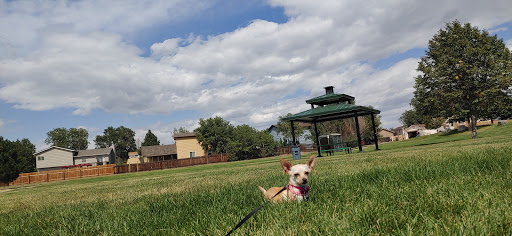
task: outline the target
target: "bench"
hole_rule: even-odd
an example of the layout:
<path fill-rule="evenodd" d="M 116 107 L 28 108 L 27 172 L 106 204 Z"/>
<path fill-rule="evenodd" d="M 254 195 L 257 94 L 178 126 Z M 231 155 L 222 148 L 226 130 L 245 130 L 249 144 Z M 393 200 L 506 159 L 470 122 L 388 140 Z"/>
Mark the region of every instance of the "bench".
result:
<path fill-rule="evenodd" d="M 351 149 L 353 148 L 350 147 L 343 147 L 339 148 L 327 149 L 321 150 L 321 153 L 327 153 L 328 157 L 329 155 L 333 155 L 334 152 L 338 151 L 342 151 L 344 150 L 346 154 L 350 154 L 351 153 Z M 324 145 L 322 146 L 326 146 L 328 145 Z"/>

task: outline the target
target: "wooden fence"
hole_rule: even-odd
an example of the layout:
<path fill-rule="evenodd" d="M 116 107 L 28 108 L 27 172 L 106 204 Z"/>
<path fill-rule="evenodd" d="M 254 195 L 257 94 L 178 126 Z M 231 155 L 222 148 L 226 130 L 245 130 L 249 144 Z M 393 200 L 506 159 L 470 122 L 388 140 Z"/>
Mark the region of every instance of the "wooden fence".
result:
<path fill-rule="evenodd" d="M 171 168 L 182 167 L 196 165 L 206 164 L 210 163 L 227 162 L 227 154 L 220 154 L 218 155 L 213 155 L 206 157 L 198 157 L 182 159 L 162 161 L 158 162 L 140 163 L 135 164 L 119 165 L 116 166 L 116 174 L 123 173 L 146 171 Z"/>
<path fill-rule="evenodd" d="M 57 181 L 82 178 L 108 175 L 135 172 L 172 168 L 181 167 L 204 164 L 222 162 L 227 162 L 227 154 L 219 154 L 206 157 L 199 157 L 175 160 L 171 160 L 158 162 L 143 163 L 124 165 L 118 165 L 114 164 L 97 166 L 86 167 L 65 169 L 60 170 L 25 173 L 20 174 L 18 178 L 7 185 L 29 184 L 36 183 Z"/>
<path fill-rule="evenodd" d="M 115 164 L 110 165 L 92 166 L 90 167 L 74 168 L 58 170 L 27 173 L 21 173 L 17 179 L 9 183 L 9 185 L 29 184 L 33 183 L 48 182 L 65 180 L 70 179 L 75 179 L 80 178 L 97 176 L 110 175 L 115 174 Z"/>

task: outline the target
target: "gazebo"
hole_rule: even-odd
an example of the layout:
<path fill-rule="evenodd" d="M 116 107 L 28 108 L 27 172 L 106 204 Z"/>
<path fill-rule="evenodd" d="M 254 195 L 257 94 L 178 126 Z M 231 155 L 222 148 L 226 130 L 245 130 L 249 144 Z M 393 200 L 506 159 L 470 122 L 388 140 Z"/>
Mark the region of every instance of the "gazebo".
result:
<path fill-rule="evenodd" d="M 311 109 L 295 114 L 282 120 L 291 122 L 293 144 L 296 144 L 295 132 L 294 127 L 294 122 L 304 122 L 311 123 L 314 125 L 318 155 L 321 156 L 320 143 L 318 133 L 317 124 L 326 121 L 354 118 L 355 120 L 359 151 L 362 152 L 361 137 L 360 133 L 358 117 L 369 115 L 371 116 L 372 125 L 376 150 L 379 150 L 378 145 L 378 141 L 375 124 L 375 114 L 380 114 L 380 110 L 373 109 L 368 107 L 355 105 L 355 101 L 354 97 L 344 94 L 335 94 L 333 85 L 332 86 L 324 87 L 326 94 L 305 101 L 311 105 Z"/>

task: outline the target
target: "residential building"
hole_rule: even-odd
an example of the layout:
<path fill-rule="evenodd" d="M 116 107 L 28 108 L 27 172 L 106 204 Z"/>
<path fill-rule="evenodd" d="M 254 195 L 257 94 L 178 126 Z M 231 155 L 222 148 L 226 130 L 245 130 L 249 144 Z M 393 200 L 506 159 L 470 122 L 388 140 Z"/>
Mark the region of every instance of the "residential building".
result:
<path fill-rule="evenodd" d="M 127 164 L 134 164 L 141 163 L 141 160 L 139 155 L 138 152 L 129 152 L 128 155 Z"/>
<path fill-rule="evenodd" d="M 168 145 L 162 145 L 146 146 L 142 146 L 141 149 L 141 154 L 144 159 L 144 162 L 155 162 L 160 161 L 177 159 L 178 158 L 176 148 L 176 144 L 172 144 Z"/>
<path fill-rule="evenodd" d="M 114 147 L 98 149 L 80 150 L 73 150 L 59 147 L 55 146 L 51 146 L 34 154 L 36 161 L 36 168 L 40 171 L 60 170 L 65 168 L 76 167 L 87 165 L 92 165 L 115 164 L 115 149 Z"/>
<path fill-rule="evenodd" d="M 77 151 L 79 152 L 74 157 L 74 165 L 81 164 L 92 164 L 101 165 L 115 163 L 115 151 L 113 147 L 112 147 L 107 148 L 82 150 Z"/>
<path fill-rule="evenodd" d="M 199 143 L 194 132 L 191 132 L 187 133 L 178 133 L 174 134 L 174 138 L 177 152 L 177 158 L 180 159 L 189 158 L 194 157 L 205 156 L 206 154 L 202 147 Z"/>
<path fill-rule="evenodd" d="M 44 171 L 57 170 L 62 169 L 61 166 L 65 166 L 74 165 L 74 155 L 76 155 L 77 151 L 69 149 L 59 147 L 55 146 L 51 146 L 34 154 L 36 159 L 36 168 L 40 171 Z"/>
<path fill-rule="evenodd" d="M 393 132 L 393 131 L 386 129 L 381 129 L 381 131 L 379 133 L 380 137 L 381 135 L 380 142 L 388 142 L 393 141 L 393 137 L 396 135 Z"/>

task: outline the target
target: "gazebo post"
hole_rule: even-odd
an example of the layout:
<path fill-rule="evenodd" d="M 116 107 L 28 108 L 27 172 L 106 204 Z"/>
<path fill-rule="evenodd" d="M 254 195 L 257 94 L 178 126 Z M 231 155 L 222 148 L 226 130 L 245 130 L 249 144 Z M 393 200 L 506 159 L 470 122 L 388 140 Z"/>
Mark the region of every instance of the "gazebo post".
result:
<path fill-rule="evenodd" d="M 378 140 L 375 124 L 374 114 L 372 112 L 371 114 L 372 126 L 374 135 L 374 139 L 376 150 L 380 150 L 378 146 Z"/>
<path fill-rule="evenodd" d="M 318 132 L 317 125 L 316 121 L 312 122 L 314 123 L 315 134 L 316 138 L 317 149 L 318 153 L 318 157 L 322 157 L 321 152 L 319 138 Z"/>
<path fill-rule="evenodd" d="M 359 152 L 362 152 L 361 138 L 359 125 L 357 112 L 354 112 L 354 113 L 355 118 L 354 116 L 356 126 L 356 130 L 358 142 Z"/>
<path fill-rule="evenodd" d="M 291 123 L 292 139 L 292 147 L 295 147 L 296 143 L 295 131 L 294 126 L 294 122 L 292 119 Z"/>

